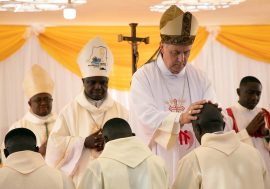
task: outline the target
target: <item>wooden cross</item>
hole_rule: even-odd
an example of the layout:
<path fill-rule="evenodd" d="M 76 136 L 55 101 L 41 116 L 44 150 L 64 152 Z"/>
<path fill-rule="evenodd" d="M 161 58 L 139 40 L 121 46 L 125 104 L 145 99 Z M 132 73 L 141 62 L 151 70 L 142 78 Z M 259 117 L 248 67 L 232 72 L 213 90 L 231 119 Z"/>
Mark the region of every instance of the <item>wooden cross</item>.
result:
<path fill-rule="evenodd" d="M 134 74 L 136 72 L 137 68 L 137 64 L 139 56 L 138 49 L 138 42 L 144 42 L 145 44 L 149 44 L 149 37 L 144 38 L 140 38 L 136 37 L 136 28 L 138 24 L 136 23 L 130 23 L 131 31 L 131 37 L 125 36 L 124 36 L 121 34 L 118 35 L 118 42 L 126 41 L 131 42 L 132 64 L 132 74 Z"/>

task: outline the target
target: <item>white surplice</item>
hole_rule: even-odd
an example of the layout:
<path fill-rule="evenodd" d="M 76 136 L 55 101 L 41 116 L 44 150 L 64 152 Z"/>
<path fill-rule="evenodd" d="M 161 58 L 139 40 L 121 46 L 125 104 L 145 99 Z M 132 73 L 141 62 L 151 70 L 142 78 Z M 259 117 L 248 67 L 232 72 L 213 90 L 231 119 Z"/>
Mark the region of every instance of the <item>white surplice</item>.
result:
<path fill-rule="evenodd" d="M 143 139 L 149 146 L 154 153 L 162 157 L 165 161 L 167 165 L 171 179 L 175 176 L 178 160 L 190 151 L 199 145 L 194 135 L 191 124 L 187 124 L 182 127 L 180 132 L 180 126 L 178 122 L 181 113 L 186 110 L 191 103 L 204 99 L 216 102 L 215 95 L 212 85 L 205 75 L 188 63 L 183 70 L 178 74 L 172 74 L 165 65 L 160 54 L 156 61 L 142 66 L 133 76 L 131 85 L 130 100 L 130 123 L 137 135 Z"/>
<path fill-rule="evenodd" d="M 58 170 L 50 167 L 46 165 L 44 160 L 41 154 L 35 152 L 29 151 L 19 151 L 21 152 L 16 152 L 9 155 L 4 165 L 0 170 L 0 188 L 3 189 L 75 189 L 72 179 L 66 176 Z"/>
<path fill-rule="evenodd" d="M 221 134 L 207 133 L 202 138 L 202 145 L 182 158 L 179 162 L 177 175 L 172 188 L 175 189 L 270 189 L 270 179 L 259 152 L 254 148 L 247 144 L 240 142 L 239 138 L 234 131 Z"/>
<path fill-rule="evenodd" d="M 35 135 L 37 139 L 37 145 L 39 146 L 46 142 L 47 141 L 46 126 L 47 124 L 48 130 L 49 134 L 50 133 L 53 127 L 56 120 L 57 116 L 56 114 L 52 113 L 47 116 L 42 117 L 40 116 L 35 115 L 30 111 L 28 111 L 21 120 L 18 121 L 13 124 L 9 130 L 11 130 L 15 128 L 26 128 L 32 131 Z"/>
<path fill-rule="evenodd" d="M 246 128 L 248 125 L 257 114 L 262 111 L 262 109 L 256 106 L 253 110 L 249 110 L 238 103 L 233 106 L 229 108 L 231 108 L 239 131 L 238 134 L 240 138 L 243 142 L 247 143 L 253 146 L 260 152 L 262 157 L 263 157 L 265 164 L 269 174 L 270 174 L 270 154 L 268 144 L 267 144 L 265 139 L 264 138 L 256 137 L 250 137 L 246 130 Z M 265 120 L 266 125 L 265 126 L 266 128 L 270 128 L 267 124 L 267 120 Z M 233 121 L 231 119 L 228 121 L 231 121 L 230 125 L 233 125 Z"/>
<path fill-rule="evenodd" d="M 135 135 L 134 137 L 130 137 L 113 140 L 105 144 L 105 148 L 99 157 L 95 160 L 90 163 L 78 188 L 79 189 L 87 189 L 91 188 L 96 189 L 165 189 L 169 189 L 168 176 L 165 168 L 165 164 L 162 159 L 152 153 L 150 149 L 139 139 Z"/>
<path fill-rule="evenodd" d="M 91 150 L 84 147 L 84 142 L 86 137 L 102 128 L 104 123 L 108 120 L 112 118 L 118 117 L 127 120 L 128 118 L 128 113 L 126 109 L 114 100 L 108 95 L 99 108 L 98 108 L 90 103 L 85 96 L 83 90 L 75 99 L 62 110 L 57 119 L 54 127 L 50 135 L 47 147 L 46 156 L 46 162 L 51 166 L 59 168 L 67 174 L 72 176 L 76 185 L 78 183 L 87 166 L 88 163 L 99 156 L 100 153 L 95 150 Z"/>

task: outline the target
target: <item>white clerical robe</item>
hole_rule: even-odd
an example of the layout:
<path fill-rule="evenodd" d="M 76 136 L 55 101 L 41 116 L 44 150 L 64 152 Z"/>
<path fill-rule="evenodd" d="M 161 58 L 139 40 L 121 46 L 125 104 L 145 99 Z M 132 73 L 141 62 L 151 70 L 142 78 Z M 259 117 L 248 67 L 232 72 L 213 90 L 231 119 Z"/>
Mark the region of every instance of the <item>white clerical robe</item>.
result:
<path fill-rule="evenodd" d="M 216 134 L 212 133 L 205 134 L 202 138 L 202 145 L 182 158 L 179 162 L 177 175 L 172 188 L 175 189 L 270 189 L 270 179 L 259 152 L 254 148 L 247 144 L 241 142 L 234 131 L 231 131 L 223 134 Z"/>
<path fill-rule="evenodd" d="M 0 188 L 3 189 L 75 189 L 72 179 L 66 176 L 58 170 L 50 167 L 46 165 L 44 160 L 41 154 L 35 152 L 29 151 L 19 151 L 21 152 L 16 152 L 9 155 L 4 165 L 0 170 Z"/>
<path fill-rule="evenodd" d="M 133 76 L 131 85 L 130 100 L 130 123 L 137 136 L 141 137 L 154 153 L 162 157 L 167 164 L 171 180 L 175 176 L 178 160 L 190 151 L 199 145 L 194 135 L 191 124 L 184 125 L 180 131 L 179 118 L 181 113 L 186 110 L 191 103 L 204 99 L 215 102 L 215 93 L 210 82 L 202 72 L 196 69 L 188 63 L 183 70 L 178 74 L 172 74 L 165 65 L 160 54 L 156 61 L 142 66 Z"/>
<path fill-rule="evenodd" d="M 234 117 L 239 131 L 238 134 L 241 140 L 242 141 L 249 144 L 253 146 L 260 152 L 262 157 L 263 157 L 265 164 L 269 174 L 270 174 L 270 154 L 268 146 L 265 139 L 258 137 L 250 137 L 246 130 L 246 128 L 248 125 L 257 114 L 262 111 L 262 109 L 257 107 L 256 106 L 253 110 L 249 110 L 238 103 L 231 107 L 230 107 L 232 111 Z M 270 127 L 267 124 L 267 120 L 264 122 L 266 123 L 265 127 L 268 128 Z M 233 122 L 230 118 L 231 123 L 228 125 L 233 125 Z"/>
<path fill-rule="evenodd" d="M 30 111 L 28 111 L 24 116 L 24 117 L 13 124 L 9 129 L 9 131 L 16 128 L 26 128 L 30 130 L 35 134 L 37 141 L 37 146 L 40 146 L 46 142 L 47 142 L 47 139 L 53 127 L 57 116 L 55 115 L 57 114 L 52 113 L 47 116 L 42 117 L 34 114 Z M 4 145 L 3 143 L 1 152 L 2 156 L 1 157 L 3 162 L 5 162 L 5 158 L 6 159 L 3 153 Z M 47 129 L 46 127 L 47 125 Z"/>
<path fill-rule="evenodd" d="M 46 157 L 45 159 L 48 165 L 59 168 L 67 174 L 72 176 L 75 183 L 77 185 L 89 162 L 98 157 L 100 153 L 95 150 L 91 150 L 84 147 L 85 138 L 102 128 L 104 123 L 108 120 L 112 118 L 119 117 L 128 120 L 128 113 L 126 109 L 114 100 L 108 95 L 104 101 L 99 108 L 95 107 L 89 102 L 85 96 L 83 90 L 75 99 L 62 110 L 57 119 L 54 127 L 50 135 L 49 140 L 47 146 Z"/>
<path fill-rule="evenodd" d="M 130 137 L 113 140 L 105 144 L 105 148 L 99 157 L 95 160 L 90 163 L 78 188 L 79 189 L 91 189 L 89 188 L 98 189 L 148 189 L 169 189 L 168 177 L 166 172 L 165 165 L 162 159 L 152 153 L 150 149 L 140 140 L 136 137 Z"/>

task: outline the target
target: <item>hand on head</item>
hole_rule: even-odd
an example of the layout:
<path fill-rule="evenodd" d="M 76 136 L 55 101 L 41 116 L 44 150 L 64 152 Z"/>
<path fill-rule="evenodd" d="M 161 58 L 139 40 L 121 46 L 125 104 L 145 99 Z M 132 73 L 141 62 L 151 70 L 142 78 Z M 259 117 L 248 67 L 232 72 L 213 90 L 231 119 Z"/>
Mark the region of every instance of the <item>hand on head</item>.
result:
<path fill-rule="evenodd" d="M 196 120 L 197 118 L 197 116 L 193 115 L 199 113 L 203 107 L 204 104 L 208 102 L 205 100 L 201 100 L 199 101 L 198 101 L 192 104 L 187 108 L 186 112 L 182 113 L 182 116 L 181 114 L 179 122 L 182 127 L 185 124 L 191 123 L 192 120 Z"/>
<path fill-rule="evenodd" d="M 200 142 L 202 137 L 205 133 L 210 133 L 219 132 L 224 130 L 225 123 L 223 119 L 223 116 L 221 112 L 220 108 L 218 108 L 217 104 L 213 104 L 209 102 L 203 104 L 203 108 L 201 108 L 199 113 L 196 114 L 197 119 L 196 120 L 192 120 L 193 130 L 198 141 Z"/>
<path fill-rule="evenodd" d="M 102 129 L 99 129 L 99 130 L 92 134 L 91 134 L 87 137 L 86 138 L 84 144 L 85 147 L 91 149 L 96 149 L 98 151 L 102 151 L 104 147 L 104 139 L 102 135 Z"/>

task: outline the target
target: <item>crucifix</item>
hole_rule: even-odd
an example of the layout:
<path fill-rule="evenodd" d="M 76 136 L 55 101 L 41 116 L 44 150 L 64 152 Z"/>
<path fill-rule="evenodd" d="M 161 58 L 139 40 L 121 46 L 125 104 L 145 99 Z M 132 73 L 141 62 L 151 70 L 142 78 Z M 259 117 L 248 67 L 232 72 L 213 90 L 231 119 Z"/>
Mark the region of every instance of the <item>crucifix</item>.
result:
<path fill-rule="evenodd" d="M 136 72 L 137 68 L 137 64 L 139 56 L 138 49 L 138 42 L 144 42 L 145 44 L 149 44 L 149 37 L 142 38 L 136 37 L 136 28 L 138 24 L 136 23 L 130 23 L 131 31 L 131 37 L 125 36 L 124 36 L 121 34 L 118 35 L 118 42 L 126 41 L 131 42 L 132 64 L 132 74 L 134 74 Z"/>

